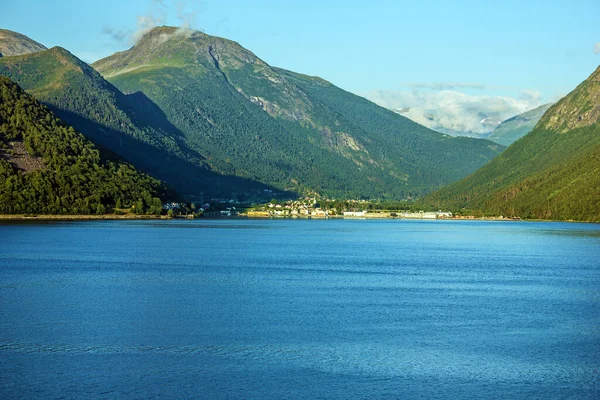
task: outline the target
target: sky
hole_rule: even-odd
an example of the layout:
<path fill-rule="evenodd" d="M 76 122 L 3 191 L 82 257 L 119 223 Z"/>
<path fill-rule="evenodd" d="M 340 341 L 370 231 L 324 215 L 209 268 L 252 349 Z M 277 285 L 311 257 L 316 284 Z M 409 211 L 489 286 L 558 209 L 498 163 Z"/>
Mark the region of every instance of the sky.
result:
<path fill-rule="evenodd" d="M 20 32 L 49 47 L 62 46 L 85 61 L 90 62 L 131 47 L 144 29 L 154 25 L 188 26 L 206 33 L 237 41 L 269 64 L 326 79 L 344 89 L 363 96 L 391 109 L 410 108 L 405 115 L 437 130 L 483 133 L 492 129 L 495 123 L 541 104 L 559 99 L 590 75 L 600 64 L 600 0 L 407 1 L 377 0 L 363 1 L 343 0 L 126 0 L 0 0 L 0 27 Z"/>

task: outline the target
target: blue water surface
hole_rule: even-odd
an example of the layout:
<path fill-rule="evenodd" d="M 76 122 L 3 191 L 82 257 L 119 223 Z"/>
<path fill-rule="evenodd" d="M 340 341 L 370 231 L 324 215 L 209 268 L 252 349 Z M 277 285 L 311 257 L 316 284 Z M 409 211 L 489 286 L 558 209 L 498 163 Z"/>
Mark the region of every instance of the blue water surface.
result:
<path fill-rule="evenodd" d="M 600 225 L 541 222 L 353 220 L 176 220 L 172 221 L 119 221 L 0 223 L 0 398 L 301 398 L 423 398 L 600 399 Z"/>

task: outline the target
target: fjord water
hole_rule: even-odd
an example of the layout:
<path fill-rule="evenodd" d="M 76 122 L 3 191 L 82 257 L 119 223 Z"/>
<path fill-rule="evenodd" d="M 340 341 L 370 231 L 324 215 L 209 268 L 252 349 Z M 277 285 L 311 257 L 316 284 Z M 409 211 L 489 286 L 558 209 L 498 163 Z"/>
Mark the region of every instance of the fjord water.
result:
<path fill-rule="evenodd" d="M 0 223 L 0 398 L 350 398 L 600 398 L 600 225 L 535 222 L 318 220 L 199 220 L 191 221 L 131 221 Z"/>

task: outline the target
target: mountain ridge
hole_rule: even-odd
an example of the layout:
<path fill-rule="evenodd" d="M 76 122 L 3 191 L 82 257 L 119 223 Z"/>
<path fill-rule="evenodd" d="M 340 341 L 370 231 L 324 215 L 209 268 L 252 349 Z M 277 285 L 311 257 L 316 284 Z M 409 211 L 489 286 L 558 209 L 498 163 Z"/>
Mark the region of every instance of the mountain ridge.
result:
<path fill-rule="evenodd" d="M 320 191 L 331 196 L 408 197 L 424 192 L 465 175 L 495 156 L 503 148 L 491 142 L 472 142 L 470 151 L 475 152 L 476 166 L 464 165 L 465 153 L 461 158 L 453 147 L 446 149 L 446 153 L 452 153 L 458 166 L 444 164 L 443 168 L 432 171 L 435 161 L 431 160 L 414 168 L 416 172 L 408 171 L 404 159 L 414 158 L 414 147 L 424 153 L 422 137 L 436 137 L 440 143 L 429 142 L 441 153 L 445 136 L 414 124 L 402 116 L 390 120 L 396 128 L 392 135 L 407 139 L 403 149 L 395 149 L 384 140 L 379 146 L 370 139 L 371 132 L 349 121 L 350 117 L 332 109 L 331 105 L 293 83 L 277 68 L 270 66 L 255 55 L 235 42 L 193 31 L 184 31 L 171 27 L 159 27 L 151 31 L 130 49 L 95 62 L 92 66 L 124 93 L 142 92 L 163 109 L 171 122 L 184 133 L 191 146 L 205 157 L 216 171 L 249 177 L 285 189 L 304 191 Z M 363 99 L 363 113 L 380 114 L 379 107 Z M 344 91 L 343 97 L 359 97 Z M 417 135 L 410 134 L 409 129 L 419 130 Z M 251 126 L 261 126 L 260 132 Z"/>
<path fill-rule="evenodd" d="M 49 107 L 61 118 L 71 124 L 97 145 L 119 155 L 147 173 L 165 181 L 181 194 L 200 193 L 206 187 L 216 188 L 213 192 L 220 196 L 231 192 L 217 189 L 221 187 L 234 184 L 244 190 L 251 188 L 261 189 L 269 187 L 236 178 L 222 177 L 208 170 L 202 158 L 187 146 L 181 133 L 166 120 L 162 111 L 141 93 L 123 94 L 90 66 L 63 48 L 55 47 L 44 51 L 18 56 L 0 58 L 0 75 L 8 76 Z"/>
<path fill-rule="evenodd" d="M 552 103 L 548 103 L 522 113 L 501 122 L 487 138 L 500 144 L 508 146 L 531 131 L 537 124 L 544 114 L 552 105 Z"/>
<path fill-rule="evenodd" d="M 0 57 L 14 56 L 41 51 L 48 49 L 43 45 L 22 34 L 5 29 L 0 29 Z"/>

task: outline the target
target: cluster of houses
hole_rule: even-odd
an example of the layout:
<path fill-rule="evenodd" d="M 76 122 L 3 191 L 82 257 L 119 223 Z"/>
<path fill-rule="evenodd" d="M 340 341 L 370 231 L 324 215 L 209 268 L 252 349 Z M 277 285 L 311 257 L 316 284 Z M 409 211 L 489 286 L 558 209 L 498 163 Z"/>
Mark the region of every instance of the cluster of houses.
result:
<path fill-rule="evenodd" d="M 324 218 L 333 217 L 356 218 L 396 218 L 433 220 L 438 219 L 453 218 L 452 212 L 439 211 L 435 212 L 383 211 L 379 210 L 367 211 L 367 205 L 359 201 L 355 201 L 352 208 L 339 210 L 334 207 L 321 207 L 317 202 L 317 198 L 307 198 L 278 203 L 274 200 L 268 204 L 250 210 L 243 214 L 231 203 L 234 201 L 217 201 L 215 207 L 208 203 L 194 203 L 189 210 L 187 204 L 177 202 L 162 204 L 165 211 L 171 210 L 194 214 L 201 213 L 206 216 L 219 217 L 227 217 L 240 215 L 246 215 L 250 217 L 282 217 L 305 218 Z"/>
<path fill-rule="evenodd" d="M 326 217 L 337 214 L 335 209 L 328 210 L 324 210 L 321 208 L 314 208 L 306 204 L 299 202 L 292 202 L 284 205 L 271 203 L 267 205 L 268 209 L 248 211 L 248 216 L 263 216 L 300 217 Z"/>
<path fill-rule="evenodd" d="M 452 212 L 446 212 L 438 211 L 436 212 L 404 212 L 398 213 L 398 217 L 402 218 L 413 219 L 439 219 L 452 218 L 453 216 Z"/>
<path fill-rule="evenodd" d="M 436 219 L 453 218 L 452 212 L 445 212 L 441 211 L 433 212 L 392 212 L 374 211 L 370 212 L 366 210 L 353 209 L 347 210 L 338 210 L 335 208 L 324 209 L 319 207 L 314 207 L 310 201 L 299 200 L 282 204 L 270 203 L 261 208 L 248 211 L 247 215 L 250 217 L 299 217 L 324 218 L 328 217 L 361 218 L 396 218 L 419 219 Z"/>
<path fill-rule="evenodd" d="M 170 203 L 164 203 L 163 206 L 163 210 L 169 211 L 170 210 L 183 209 L 187 208 L 186 207 L 185 203 L 180 203 L 172 202 Z"/>
<path fill-rule="evenodd" d="M 434 212 L 376 212 L 368 212 L 366 210 L 362 211 L 345 211 L 343 214 L 344 217 L 373 218 L 393 218 L 416 219 L 439 219 L 452 218 L 453 216 L 451 212 L 444 212 L 440 211 Z"/>

